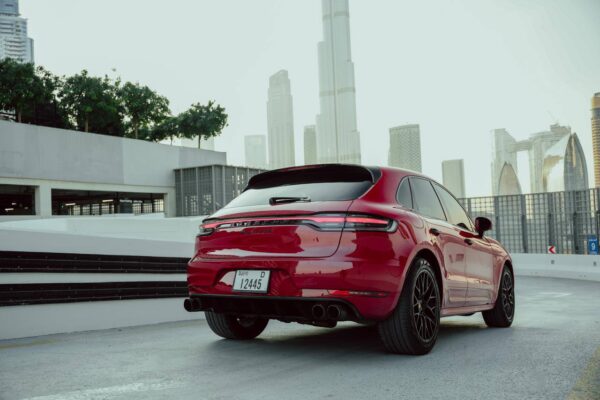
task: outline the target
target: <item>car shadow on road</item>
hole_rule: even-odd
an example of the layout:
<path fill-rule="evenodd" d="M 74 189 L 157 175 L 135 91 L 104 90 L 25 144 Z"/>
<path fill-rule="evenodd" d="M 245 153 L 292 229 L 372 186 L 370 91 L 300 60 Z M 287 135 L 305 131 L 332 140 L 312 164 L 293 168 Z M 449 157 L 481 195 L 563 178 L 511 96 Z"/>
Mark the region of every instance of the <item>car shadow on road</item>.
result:
<path fill-rule="evenodd" d="M 292 355 L 300 353 L 305 354 L 320 354 L 329 353 L 333 355 L 337 353 L 366 354 L 376 355 L 387 354 L 380 340 L 376 326 L 370 326 L 345 324 L 334 329 L 302 327 L 297 330 L 292 329 L 294 325 L 286 326 L 284 330 L 269 333 L 269 328 L 255 340 L 245 341 L 216 340 L 208 346 L 208 351 L 231 351 L 237 354 L 241 352 L 264 354 L 274 351 L 278 354 L 285 353 Z M 452 347 L 464 348 L 469 342 L 482 340 L 487 341 L 499 331 L 486 328 L 484 324 L 478 320 L 462 319 L 458 321 L 442 321 L 435 350 Z"/>

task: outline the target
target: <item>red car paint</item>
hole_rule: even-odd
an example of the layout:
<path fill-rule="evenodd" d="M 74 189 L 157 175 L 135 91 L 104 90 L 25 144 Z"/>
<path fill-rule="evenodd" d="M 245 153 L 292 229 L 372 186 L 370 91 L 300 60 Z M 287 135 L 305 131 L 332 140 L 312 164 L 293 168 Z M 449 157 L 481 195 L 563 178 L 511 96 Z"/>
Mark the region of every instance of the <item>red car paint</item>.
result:
<path fill-rule="evenodd" d="M 224 208 L 205 220 L 204 228 L 212 233 L 197 237 L 194 256 L 188 266 L 189 296 L 224 295 L 223 299 L 240 296 L 273 299 L 339 299 L 352 306 L 357 313 L 353 320 L 380 321 L 389 316 L 397 304 L 411 261 L 418 255 L 428 257 L 437 272 L 442 296 L 441 316 L 466 314 L 493 308 L 497 297 L 501 272 L 505 264 L 512 268 L 509 254 L 497 241 L 446 221 L 427 217 L 398 203 L 396 198 L 400 182 L 407 177 L 427 177 L 410 171 L 381 167 L 373 185 L 356 200 L 340 201 L 305 202 L 230 208 Z M 237 293 L 232 290 L 235 271 L 242 269 L 271 270 L 268 292 L 264 294 Z M 335 223 L 341 214 L 362 222 L 372 219 L 375 224 L 387 219 L 393 222 L 393 230 L 321 230 L 310 224 Z M 310 166 L 278 170 L 283 173 L 323 167 Z"/>

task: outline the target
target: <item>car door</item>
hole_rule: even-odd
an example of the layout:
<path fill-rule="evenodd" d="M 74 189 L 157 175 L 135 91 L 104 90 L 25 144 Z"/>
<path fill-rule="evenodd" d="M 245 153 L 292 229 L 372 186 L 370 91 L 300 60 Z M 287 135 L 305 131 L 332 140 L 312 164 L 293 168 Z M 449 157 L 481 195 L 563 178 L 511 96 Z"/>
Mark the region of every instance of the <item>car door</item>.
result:
<path fill-rule="evenodd" d="M 443 255 L 445 286 L 443 304 L 448 307 L 460 307 L 465 304 L 467 292 L 466 271 L 466 257 L 464 240 L 456 229 L 446 220 L 446 216 L 438 197 L 430 181 L 426 179 L 411 176 L 410 183 L 412 190 L 415 211 L 423 217 L 433 245 L 438 247 Z"/>
<path fill-rule="evenodd" d="M 467 288 L 466 301 L 465 305 L 474 305 L 487 304 L 492 301 L 493 289 L 493 256 L 491 247 L 487 239 L 479 236 L 474 230 L 472 222 L 465 211 L 457 200 L 444 188 L 440 185 L 434 183 L 435 190 L 441 201 L 448 219 L 451 224 L 457 228 L 459 234 L 462 239 L 462 244 L 465 249 L 466 257 L 466 274 Z"/>

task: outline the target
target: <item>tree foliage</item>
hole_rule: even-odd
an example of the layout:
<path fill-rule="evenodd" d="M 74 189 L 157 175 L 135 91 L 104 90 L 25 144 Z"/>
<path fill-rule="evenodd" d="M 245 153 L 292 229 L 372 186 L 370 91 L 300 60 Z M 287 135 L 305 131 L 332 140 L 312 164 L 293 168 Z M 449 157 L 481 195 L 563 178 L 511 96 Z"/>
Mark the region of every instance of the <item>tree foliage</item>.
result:
<path fill-rule="evenodd" d="M 124 108 L 125 114 L 127 119 L 126 124 L 126 135 L 137 139 L 140 135 L 140 129 L 144 130 L 147 136 L 148 129 L 161 123 L 170 116 L 169 105 L 169 101 L 164 97 L 159 95 L 148 87 L 128 82 L 118 89 L 118 94 Z"/>
<path fill-rule="evenodd" d="M 118 96 L 119 80 L 113 81 L 107 76 L 102 78 L 89 76 L 87 71 L 83 70 L 80 74 L 74 75 L 65 79 L 59 95 L 61 103 L 71 123 L 80 131 L 102 133 L 115 136 L 124 136 L 123 108 Z"/>
<path fill-rule="evenodd" d="M 7 110 L 14 110 L 17 118 L 17 122 L 22 122 L 24 113 L 33 109 L 36 103 L 42 102 L 44 97 L 44 86 L 42 81 L 36 73 L 34 66 L 30 63 L 20 63 L 7 58 L 0 62 L 0 109 Z"/>
<path fill-rule="evenodd" d="M 151 141 L 159 141 L 178 137 L 206 139 L 220 134 L 227 125 L 228 116 L 224 108 L 211 100 L 205 105 L 196 102 L 187 110 L 175 116 L 170 113 L 168 99 L 160 95 L 148 87 L 135 83 L 126 82 L 122 85 L 120 78 L 112 79 L 107 76 L 101 77 L 90 76 L 86 70 L 68 77 L 58 77 L 42 67 L 35 68 L 32 64 L 23 64 L 10 59 L 0 60 L 0 110 L 14 111 L 19 122 L 23 122 L 118 136 L 124 136 Z"/>
<path fill-rule="evenodd" d="M 207 105 L 202 105 L 198 103 L 192 105 L 189 109 L 178 116 L 179 132 L 183 137 L 191 139 L 197 137 L 200 139 L 206 139 L 219 135 L 227 125 L 228 116 L 222 106 L 218 105 L 213 101 L 209 101 Z"/>

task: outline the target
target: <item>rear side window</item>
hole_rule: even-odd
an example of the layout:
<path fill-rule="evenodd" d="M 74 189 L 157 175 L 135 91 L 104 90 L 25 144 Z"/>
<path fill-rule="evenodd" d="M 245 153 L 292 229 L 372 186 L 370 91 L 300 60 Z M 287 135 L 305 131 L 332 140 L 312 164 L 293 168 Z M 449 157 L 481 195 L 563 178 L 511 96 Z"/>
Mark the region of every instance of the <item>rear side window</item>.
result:
<path fill-rule="evenodd" d="M 472 230 L 472 225 L 470 219 L 462 207 L 454 197 L 445 189 L 439 185 L 434 184 L 435 189 L 446 211 L 447 216 L 450 223 L 468 230 Z"/>
<path fill-rule="evenodd" d="M 427 180 L 419 178 L 411 178 L 410 182 L 413 194 L 414 202 L 414 208 L 421 214 L 428 217 L 444 220 L 446 219 L 443 209 L 431 183 Z"/>
<path fill-rule="evenodd" d="M 309 198 L 311 202 L 324 201 L 336 201 L 353 200 L 359 197 L 367 191 L 373 184 L 371 181 L 362 181 L 358 182 L 324 182 L 293 184 L 262 188 L 249 188 L 228 204 L 225 208 L 229 208 L 264 205 L 269 205 L 269 199 L 276 197 L 296 197 Z"/>
<path fill-rule="evenodd" d="M 397 195 L 397 199 L 398 203 L 408 208 L 413 208 L 413 204 L 409 179 L 405 178 L 402 181 L 398 189 Z"/>

